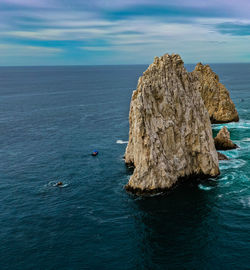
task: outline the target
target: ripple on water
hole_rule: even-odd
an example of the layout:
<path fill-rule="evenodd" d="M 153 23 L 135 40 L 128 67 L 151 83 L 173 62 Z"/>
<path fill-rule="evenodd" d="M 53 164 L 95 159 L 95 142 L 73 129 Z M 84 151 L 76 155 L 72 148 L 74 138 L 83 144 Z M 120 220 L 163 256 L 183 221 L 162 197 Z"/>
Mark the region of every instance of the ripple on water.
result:
<path fill-rule="evenodd" d="M 247 197 L 242 197 L 240 200 L 241 205 L 242 203 L 243 208 L 250 208 L 250 196 L 245 196 Z"/>
<path fill-rule="evenodd" d="M 230 159 L 228 160 L 227 160 L 223 161 L 225 160 L 220 161 L 220 162 L 219 166 L 221 171 L 229 169 L 237 169 L 243 167 L 246 163 L 246 161 L 242 159 Z M 228 154 L 227 156 L 230 158 L 231 158 Z"/>
<path fill-rule="evenodd" d="M 247 175 L 244 172 L 240 171 L 232 171 L 221 175 L 218 179 L 218 186 L 220 189 L 220 190 L 222 193 L 218 195 L 219 198 L 234 195 L 232 194 L 237 194 L 237 195 L 248 191 L 249 189 L 249 179 Z"/>
<path fill-rule="evenodd" d="M 229 172 L 231 173 L 224 174 L 218 177 L 220 178 L 218 180 L 219 186 L 226 187 L 227 187 L 233 184 L 235 179 L 236 179 L 237 175 L 236 172 Z"/>

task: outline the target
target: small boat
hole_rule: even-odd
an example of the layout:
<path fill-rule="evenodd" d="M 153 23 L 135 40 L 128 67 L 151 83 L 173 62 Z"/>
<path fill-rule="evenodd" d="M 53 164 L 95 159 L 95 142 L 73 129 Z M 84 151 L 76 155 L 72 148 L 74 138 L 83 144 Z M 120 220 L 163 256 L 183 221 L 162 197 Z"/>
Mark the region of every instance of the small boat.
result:
<path fill-rule="evenodd" d="M 95 149 L 92 153 L 92 156 L 97 156 L 98 155 L 98 151 L 96 150 Z"/>

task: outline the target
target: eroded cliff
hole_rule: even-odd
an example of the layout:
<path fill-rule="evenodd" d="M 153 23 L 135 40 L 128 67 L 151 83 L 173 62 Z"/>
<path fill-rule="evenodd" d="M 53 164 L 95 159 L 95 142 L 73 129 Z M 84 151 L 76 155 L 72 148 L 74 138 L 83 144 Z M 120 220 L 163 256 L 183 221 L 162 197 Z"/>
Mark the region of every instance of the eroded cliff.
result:
<path fill-rule="evenodd" d="M 129 140 L 125 155 L 125 162 L 128 164 L 133 164 L 135 168 L 127 186 L 127 190 L 138 192 L 152 192 L 156 190 L 168 189 L 175 185 L 180 179 L 188 179 L 196 177 L 209 176 L 214 177 L 219 174 L 218 157 L 214 144 L 209 116 L 200 94 L 193 86 L 193 75 L 188 73 L 184 67 L 184 64 L 179 55 L 169 55 L 167 54 L 159 58 L 155 58 L 154 62 L 150 65 L 138 82 L 137 90 L 133 92 L 130 108 L 129 123 L 130 123 Z"/>

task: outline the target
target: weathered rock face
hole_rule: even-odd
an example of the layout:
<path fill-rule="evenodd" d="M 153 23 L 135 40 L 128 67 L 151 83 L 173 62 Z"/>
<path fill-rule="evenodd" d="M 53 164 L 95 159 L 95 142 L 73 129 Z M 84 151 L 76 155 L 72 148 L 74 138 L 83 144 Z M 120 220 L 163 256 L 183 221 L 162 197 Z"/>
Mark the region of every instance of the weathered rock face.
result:
<path fill-rule="evenodd" d="M 211 123 L 224 123 L 231 122 L 235 121 L 235 122 L 239 121 L 239 117 L 236 109 L 234 104 L 231 99 L 228 91 L 223 84 L 219 83 L 219 77 L 212 70 L 209 65 L 203 65 L 200 63 L 198 63 L 195 68 L 195 69 L 191 74 L 193 75 L 194 87 L 199 90 L 203 99 L 205 106 L 207 109 L 210 117 Z"/>
<path fill-rule="evenodd" d="M 218 156 L 214 144 L 209 116 L 199 92 L 192 87 L 192 76 L 187 72 L 179 55 L 169 55 L 167 54 L 162 57 L 154 59 L 154 63 L 150 65 L 138 82 L 137 90 L 133 92 L 130 108 L 130 113 L 129 120 L 130 124 L 129 141 L 125 155 L 125 162 L 128 164 L 134 164 L 135 168 L 127 186 L 127 190 L 138 192 L 152 192 L 156 190 L 167 189 L 175 185 L 179 179 L 197 176 L 209 176 L 214 177 L 219 174 L 218 161 Z"/>
<path fill-rule="evenodd" d="M 216 149 L 219 150 L 226 150 L 235 149 L 239 147 L 231 141 L 230 137 L 230 133 L 225 125 L 219 132 L 217 135 L 214 140 Z"/>

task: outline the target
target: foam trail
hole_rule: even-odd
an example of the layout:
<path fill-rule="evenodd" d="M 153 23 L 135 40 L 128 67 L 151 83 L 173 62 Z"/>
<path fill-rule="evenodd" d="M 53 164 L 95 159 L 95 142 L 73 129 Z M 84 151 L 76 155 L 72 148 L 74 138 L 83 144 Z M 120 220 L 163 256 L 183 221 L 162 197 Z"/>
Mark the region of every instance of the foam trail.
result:
<path fill-rule="evenodd" d="M 128 142 L 129 141 L 117 140 L 116 143 L 119 144 L 127 144 Z"/>

